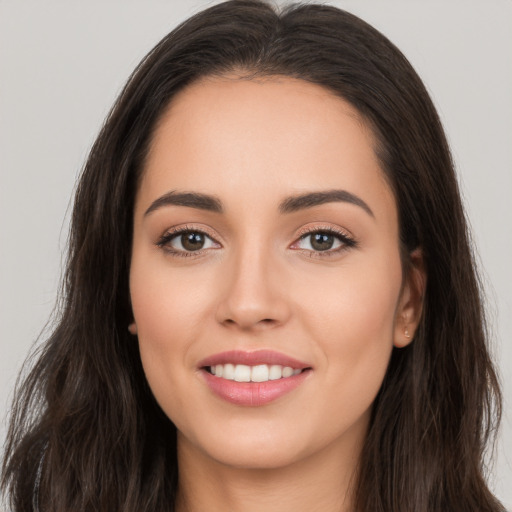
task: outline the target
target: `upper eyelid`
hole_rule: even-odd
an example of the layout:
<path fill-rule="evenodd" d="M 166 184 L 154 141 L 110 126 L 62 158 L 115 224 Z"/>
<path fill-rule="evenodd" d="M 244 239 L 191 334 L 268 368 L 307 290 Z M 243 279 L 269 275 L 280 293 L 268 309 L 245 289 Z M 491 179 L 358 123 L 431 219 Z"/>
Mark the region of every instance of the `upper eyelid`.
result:
<path fill-rule="evenodd" d="M 326 225 L 320 225 L 308 226 L 306 225 L 301 228 L 295 233 L 293 242 L 291 242 L 291 245 L 296 244 L 301 239 L 309 235 L 320 232 L 327 232 L 339 237 L 353 241 L 355 244 L 355 239 L 349 231 L 343 228 Z M 190 232 L 198 232 L 207 236 L 215 242 L 221 245 L 224 245 L 218 238 L 222 238 L 210 232 L 210 230 L 202 226 L 200 227 L 187 224 L 166 229 L 159 238 L 158 245 L 165 238 L 170 236 L 171 237 L 178 236 L 183 233 Z"/>
<path fill-rule="evenodd" d="M 304 237 L 310 234 L 321 232 L 326 232 L 346 238 L 354 240 L 354 236 L 346 229 L 332 226 L 322 225 L 320 226 L 316 226 L 304 227 L 299 230 L 296 236 L 300 238 Z"/>
<path fill-rule="evenodd" d="M 217 236 L 213 234 L 210 230 L 203 227 L 199 227 L 186 225 L 184 226 L 179 226 L 166 229 L 161 236 L 160 239 L 165 237 L 169 235 L 172 236 L 177 236 L 184 233 L 191 232 L 197 232 L 203 234 L 207 236 L 217 243 L 220 243 Z"/>

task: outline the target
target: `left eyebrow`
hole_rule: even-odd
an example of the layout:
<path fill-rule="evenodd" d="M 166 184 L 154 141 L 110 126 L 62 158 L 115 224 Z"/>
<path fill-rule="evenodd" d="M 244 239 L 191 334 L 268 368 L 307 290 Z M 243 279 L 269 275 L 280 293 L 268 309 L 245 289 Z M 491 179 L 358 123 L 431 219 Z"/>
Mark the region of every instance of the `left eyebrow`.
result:
<path fill-rule="evenodd" d="M 223 210 L 221 201 L 216 197 L 204 194 L 193 192 L 185 192 L 181 193 L 174 191 L 170 191 L 154 201 L 145 212 L 144 216 L 148 215 L 154 211 L 165 206 L 174 205 L 206 210 L 218 213 L 222 213 Z"/>
<path fill-rule="evenodd" d="M 372 217 L 375 218 L 375 216 L 368 204 L 359 197 L 345 190 L 331 190 L 308 193 L 290 197 L 284 200 L 279 207 L 279 211 L 284 214 L 287 213 L 292 213 L 301 210 L 332 202 L 345 202 L 353 204 L 361 208 Z"/>

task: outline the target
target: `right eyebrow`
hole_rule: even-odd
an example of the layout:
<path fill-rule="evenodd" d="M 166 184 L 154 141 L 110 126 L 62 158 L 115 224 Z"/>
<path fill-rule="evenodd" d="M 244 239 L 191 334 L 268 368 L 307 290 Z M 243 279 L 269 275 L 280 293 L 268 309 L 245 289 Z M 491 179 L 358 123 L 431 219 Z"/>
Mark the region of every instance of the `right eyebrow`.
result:
<path fill-rule="evenodd" d="M 373 212 L 366 202 L 356 195 L 345 190 L 333 189 L 335 190 L 318 191 L 307 193 L 296 196 L 292 196 L 286 199 L 281 203 L 280 208 L 281 213 L 289 213 L 313 207 L 332 202 L 344 202 L 356 205 L 364 210 L 369 215 L 374 218 L 375 216 Z"/>
<path fill-rule="evenodd" d="M 211 211 L 217 213 L 222 213 L 223 211 L 222 205 L 220 200 L 213 196 L 199 193 L 170 191 L 157 199 L 151 204 L 144 214 L 145 216 L 162 207 L 172 205 L 182 206 Z"/>

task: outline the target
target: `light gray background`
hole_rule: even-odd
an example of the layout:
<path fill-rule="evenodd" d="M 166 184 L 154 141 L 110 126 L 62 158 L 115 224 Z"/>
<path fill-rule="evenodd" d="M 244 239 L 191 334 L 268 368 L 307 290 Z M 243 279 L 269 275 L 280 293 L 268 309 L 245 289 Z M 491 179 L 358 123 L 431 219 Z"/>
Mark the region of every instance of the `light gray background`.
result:
<path fill-rule="evenodd" d="M 66 241 L 71 196 L 79 170 L 109 108 L 129 74 L 147 51 L 179 22 L 211 3 L 203 0 L 109 0 L 54 1 L 0 0 L 0 418 L 6 416 L 16 376 L 24 359 L 52 311 L 61 272 L 62 256 Z M 459 173 L 461 185 L 483 268 L 496 358 L 499 364 L 505 393 L 505 414 L 492 487 L 508 507 L 512 507 L 512 415 L 509 411 L 512 398 L 512 258 L 512 2 L 508 0 L 429 0 L 351 0 L 330 2 L 363 17 L 387 35 L 408 57 L 430 89 L 448 134 Z M 0 440 L 5 438 L 5 425 L 1 425 Z"/>

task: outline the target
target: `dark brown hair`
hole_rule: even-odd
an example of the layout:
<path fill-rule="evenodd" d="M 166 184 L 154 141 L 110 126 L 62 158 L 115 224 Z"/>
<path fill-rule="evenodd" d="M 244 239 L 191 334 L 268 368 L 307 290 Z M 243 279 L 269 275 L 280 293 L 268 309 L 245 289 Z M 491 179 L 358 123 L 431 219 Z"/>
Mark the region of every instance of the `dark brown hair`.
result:
<path fill-rule="evenodd" d="M 17 389 L 3 467 L 3 486 L 14 512 L 40 511 L 57 512 L 113 511 L 133 512 L 173 510 L 178 476 L 177 472 L 175 427 L 156 404 L 145 379 L 135 338 L 128 334 L 131 312 L 128 286 L 134 197 L 155 124 L 176 93 L 201 77 L 237 72 L 248 77 L 283 75 L 319 84 L 353 104 L 372 129 L 378 142 L 376 151 L 397 200 L 404 267 L 413 248 L 422 247 L 428 278 L 422 319 L 414 340 L 408 347 L 394 350 L 386 376 L 375 402 L 369 432 L 362 456 L 356 495 L 357 512 L 503 511 L 484 481 L 484 450 L 498 423 L 500 414 L 500 392 L 487 349 L 481 298 L 462 205 L 447 142 L 434 107 L 419 77 L 399 50 L 374 28 L 347 12 L 324 5 L 293 5 L 279 13 L 262 1 L 235 0 L 211 7 L 188 20 L 163 39 L 137 67 L 112 109 L 90 153 L 76 193 L 60 312 L 53 332 L 37 355 L 32 370 Z"/>

